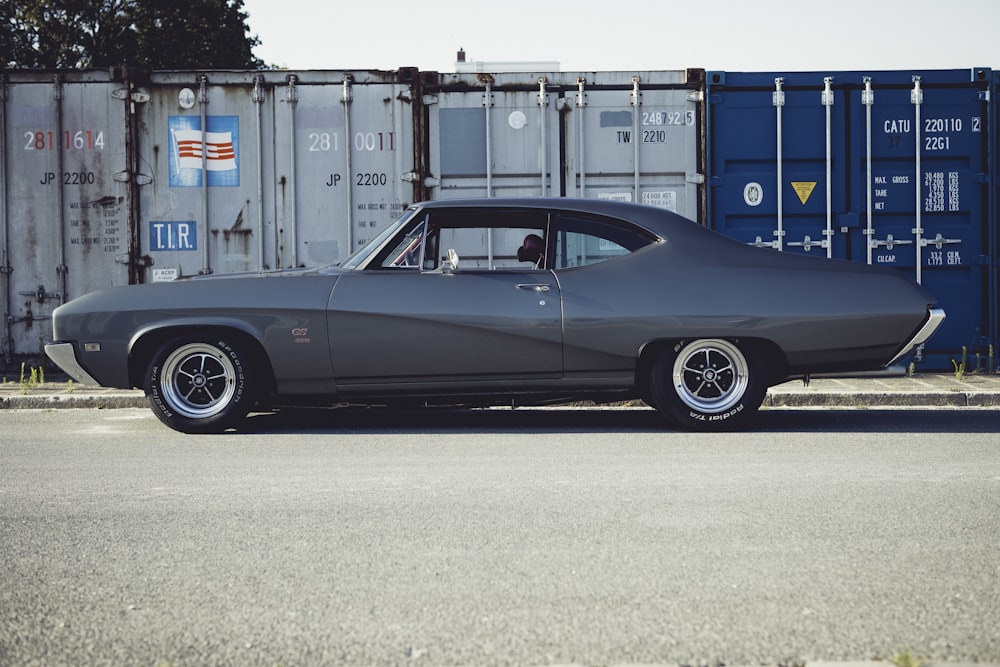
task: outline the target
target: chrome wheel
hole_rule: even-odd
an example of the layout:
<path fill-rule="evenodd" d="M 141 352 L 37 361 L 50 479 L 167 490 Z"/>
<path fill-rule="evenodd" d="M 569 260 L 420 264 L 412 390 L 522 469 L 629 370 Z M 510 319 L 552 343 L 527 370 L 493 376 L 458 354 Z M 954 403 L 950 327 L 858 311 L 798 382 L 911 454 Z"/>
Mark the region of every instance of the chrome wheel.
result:
<path fill-rule="evenodd" d="M 744 397 L 750 378 L 748 362 L 738 347 L 727 341 L 716 339 L 697 340 L 681 350 L 673 363 L 672 382 L 677 395 L 685 405 L 700 412 L 710 414 L 724 412 L 739 404 Z"/>
<path fill-rule="evenodd" d="M 237 373 L 232 360 L 217 347 L 203 343 L 191 343 L 178 348 L 166 358 L 163 364 L 162 382 L 163 398 L 179 415 L 192 419 L 205 419 L 216 415 L 227 407 L 235 394 Z"/>
<path fill-rule="evenodd" d="M 763 402 L 767 387 L 764 358 L 756 347 L 746 341 L 734 342 L 721 339 L 697 339 L 677 342 L 672 349 L 661 350 L 650 370 L 648 385 L 650 403 L 666 416 L 682 427 L 701 431 L 730 431 L 747 426 Z"/>
<path fill-rule="evenodd" d="M 253 358 L 248 352 L 248 347 L 228 335 L 193 334 L 178 336 L 163 343 L 150 359 L 145 376 L 145 390 L 152 410 L 161 421 L 172 428 L 187 433 L 208 433 L 219 432 L 238 425 L 254 405 Z"/>

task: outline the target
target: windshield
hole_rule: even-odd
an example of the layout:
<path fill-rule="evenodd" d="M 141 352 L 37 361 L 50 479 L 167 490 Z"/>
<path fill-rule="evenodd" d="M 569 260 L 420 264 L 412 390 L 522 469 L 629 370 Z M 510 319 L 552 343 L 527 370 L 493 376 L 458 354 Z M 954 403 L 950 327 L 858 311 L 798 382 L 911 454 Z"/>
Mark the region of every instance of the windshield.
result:
<path fill-rule="evenodd" d="M 374 238 L 358 248 L 351 255 L 337 265 L 345 269 L 354 269 L 364 265 L 371 256 L 377 252 L 384 243 L 398 231 L 413 214 L 416 209 L 408 209 L 400 217 Z"/>

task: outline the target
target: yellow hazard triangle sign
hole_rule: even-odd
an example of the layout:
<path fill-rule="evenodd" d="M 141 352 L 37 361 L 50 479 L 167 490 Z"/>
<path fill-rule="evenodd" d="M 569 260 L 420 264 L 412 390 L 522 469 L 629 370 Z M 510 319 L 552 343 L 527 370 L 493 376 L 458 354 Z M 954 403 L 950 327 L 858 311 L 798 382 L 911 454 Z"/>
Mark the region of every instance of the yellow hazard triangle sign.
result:
<path fill-rule="evenodd" d="M 803 205 L 805 205 L 810 197 L 818 182 L 790 182 L 791 185 Z"/>

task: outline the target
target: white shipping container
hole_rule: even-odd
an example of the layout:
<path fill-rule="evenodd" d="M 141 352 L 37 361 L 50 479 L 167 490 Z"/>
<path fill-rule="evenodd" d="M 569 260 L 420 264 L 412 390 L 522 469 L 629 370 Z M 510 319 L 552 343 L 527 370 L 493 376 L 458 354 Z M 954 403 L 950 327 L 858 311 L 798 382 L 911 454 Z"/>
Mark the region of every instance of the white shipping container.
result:
<path fill-rule="evenodd" d="M 10 369 L 20 364 L 14 358 L 43 359 L 42 344 L 51 338 L 51 310 L 70 299 L 102 287 L 127 284 L 130 279 L 129 250 L 132 239 L 128 222 L 131 197 L 128 181 L 128 85 L 105 70 L 59 72 L 15 71 L 0 73 L 0 283 L 4 319 L 0 346 L 3 368 Z"/>

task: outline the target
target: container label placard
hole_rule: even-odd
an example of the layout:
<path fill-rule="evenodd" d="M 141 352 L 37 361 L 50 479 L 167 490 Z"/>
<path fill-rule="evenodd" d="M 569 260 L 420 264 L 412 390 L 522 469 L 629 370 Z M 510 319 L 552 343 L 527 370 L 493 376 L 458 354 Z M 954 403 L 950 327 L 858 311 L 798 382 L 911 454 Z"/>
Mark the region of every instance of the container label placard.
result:
<path fill-rule="evenodd" d="M 207 132 L 202 132 L 200 116 L 170 116 L 168 120 L 169 149 L 169 186 L 174 187 L 198 187 L 202 185 L 203 172 L 207 174 L 207 186 L 232 187 L 240 185 L 239 162 L 239 118 L 235 116 L 207 116 Z"/>
<path fill-rule="evenodd" d="M 791 185 L 802 205 L 806 205 L 814 190 L 818 182 L 791 182 Z"/>
<path fill-rule="evenodd" d="M 641 193 L 641 200 L 643 204 L 669 210 L 673 212 L 677 212 L 677 193 L 673 191 L 665 191 L 651 192 L 647 191 Z"/>
<path fill-rule="evenodd" d="M 195 221 L 150 221 L 149 228 L 150 251 L 192 251 L 197 250 L 197 225 Z"/>

